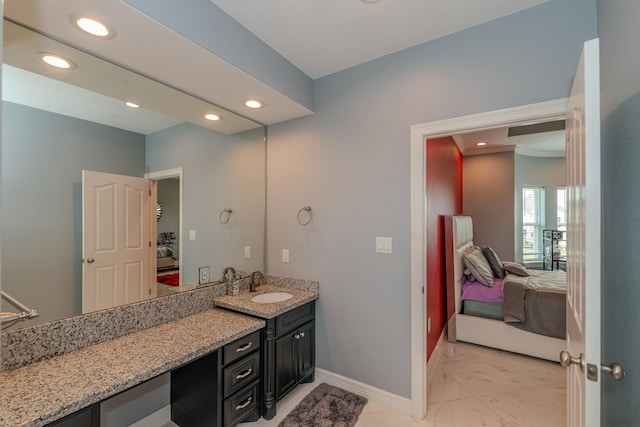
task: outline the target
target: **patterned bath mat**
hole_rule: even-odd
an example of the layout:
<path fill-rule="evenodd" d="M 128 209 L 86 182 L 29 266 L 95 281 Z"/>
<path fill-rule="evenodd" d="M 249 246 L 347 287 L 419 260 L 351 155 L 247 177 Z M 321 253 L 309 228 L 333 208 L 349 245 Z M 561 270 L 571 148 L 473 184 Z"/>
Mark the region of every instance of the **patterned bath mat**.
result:
<path fill-rule="evenodd" d="M 321 383 L 300 402 L 286 417 L 279 425 L 279 427 L 353 427 L 367 401 L 367 399 L 337 387 L 331 386 L 325 383 Z"/>

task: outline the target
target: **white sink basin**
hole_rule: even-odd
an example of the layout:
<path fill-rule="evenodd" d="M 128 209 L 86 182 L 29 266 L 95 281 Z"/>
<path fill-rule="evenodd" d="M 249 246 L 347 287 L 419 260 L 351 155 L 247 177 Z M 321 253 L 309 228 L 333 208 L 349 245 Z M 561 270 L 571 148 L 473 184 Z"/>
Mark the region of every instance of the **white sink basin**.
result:
<path fill-rule="evenodd" d="M 273 303 L 285 301 L 292 298 L 294 295 L 288 292 L 283 292 L 276 291 L 272 292 L 268 292 L 257 295 L 251 298 L 251 301 L 257 303 Z"/>

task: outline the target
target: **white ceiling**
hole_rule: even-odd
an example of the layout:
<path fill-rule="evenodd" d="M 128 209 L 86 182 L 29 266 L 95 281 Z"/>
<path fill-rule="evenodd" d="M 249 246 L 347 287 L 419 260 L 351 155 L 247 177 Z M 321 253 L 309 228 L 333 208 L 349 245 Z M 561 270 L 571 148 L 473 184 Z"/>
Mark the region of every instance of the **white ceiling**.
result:
<path fill-rule="evenodd" d="M 508 127 L 505 127 L 462 134 L 452 136 L 463 154 L 464 155 L 474 155 L 505 151 L 514 151 L 519 154 L 528 156 L 543 157 L 565 157 L 565 131 L 561 130 L 524 135 L 508 137 Z M 480 142 L 486 142 L 485 146 L 476 146 Z"/>
<path fill-rule="evenodd" d="M 371 4 L 358 0 L 211 0 L 273 48 L 311 77 L 316 78 L 542 3 L 546 0 L 385 0 Z M 205 50 L 119 0 L 4 0 L 5 15 L 108 60 L 161 81 L 170 82 L 176 88 L 263 124 L 272 124 L 313 113 L 305 107 Z M 69 22 L 69 15 L 86 9 L 109 22 L 116 22 L 118 36 L 106 43 L 91 37 L 83 37 Z M 262 99 L 268 107 L 258 110 L 247 110 L 241 100 L 251 97 Z M 111 123 L 124 121 L 113 110 L 107 113 L 95 112 L 97 116 L 112 117 Z M 150 123 L 148 128 L 136 130 L 145 133 L 166 125 L 169 121 L 163 124 Z M 111 105 L 120 108 L 112 99 L 100 103 L 87 101 L 83 105 Z M 165 61 L 165 52 L 171 52 L 173 61 Z"/>
<path fill-rule="evenodd" d="M 386 55 L 413 46 L 543 3 L 548 0 L 385 0 L 370 4 L 357 0 L 210 0 L 312 78 L 318 78 Z"/>

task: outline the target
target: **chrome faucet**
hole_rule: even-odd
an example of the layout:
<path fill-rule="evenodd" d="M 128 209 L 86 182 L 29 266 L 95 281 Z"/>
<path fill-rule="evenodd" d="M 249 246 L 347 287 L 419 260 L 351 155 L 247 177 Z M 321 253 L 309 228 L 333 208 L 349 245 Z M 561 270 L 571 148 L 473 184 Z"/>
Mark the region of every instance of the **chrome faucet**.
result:
<path fill-rule="evenodd" d="M 223 270 L 223 274 L 222 277 L 223 281 L 234 280 L 236 279 L 236 270 L 232 267 L 227 267 Z M 227 278 L 227 275 L 230 271 L 232 274 L 231 279 Z"/>
<path fill-rule="evenodd" d="M 259 286 L 266 280 L 262 272 L 258 271 L 254 271 L 252 274 L 251 278 L 250 287 L 250 292 L 256 292 L 256 288 Z M 258 277 L 258 281 L 256 284 L 256 277 Z"/>

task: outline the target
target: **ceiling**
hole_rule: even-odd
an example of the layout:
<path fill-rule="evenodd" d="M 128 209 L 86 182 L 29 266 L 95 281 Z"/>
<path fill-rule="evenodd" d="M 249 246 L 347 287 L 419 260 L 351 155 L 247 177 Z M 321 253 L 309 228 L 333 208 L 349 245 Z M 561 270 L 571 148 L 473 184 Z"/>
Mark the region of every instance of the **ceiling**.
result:
<path fill-rule="evenodd" d="M 499 128 L 455 135 L 453 137 L 463 155 L 474 155 L 491 153 L 505 151 L 514 151 L 521 155 L 539 157 L 565 157 L 565 130 L 559 130 L 515 136 L 508 136 L 509 127 Z M 476 146 L 480 142 L 486 142 L 485 146 Z"/>
<path fill-rule="evenodd" d="M 242 0 L 210 0 L 312 78 L 318 78 L 394 52 L 534 6 L 547 0 L 383 0 L 377 2 L 358 0 Z M 313 113 L 309 109 L 173 31 L 161 26 L 154 20 L 118 0 L 4 0 L 4 15 L 116 64 L 122 65 L 161 82 L 170 82 L 175 88 L 262 124 L 272 124 Z M 87 10 L 107 21 L 117 23 L 117 36 L 106 43 L 91 37 L 82 37 L 69 22 L 69 15 Z M 249 110 L 242 105 L 242 100 L 254 97 L 261 99 L 269 107 L 258 110 Z M 166 52 L 171 52 L 171 61 L 164 61 Z M 100 104 L 114 104 L 107 99 Z M 98 103 L 85 102 L 96 107 Z"/>
<path fill-rule="evenodd" d="M 374 3 L 360 0 L 242 0 L 210 0 L 312 78 L 318 78 L 383 56 L 410 47 L 543 3 L 548 0 L 382 0 Z"/>

